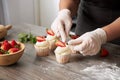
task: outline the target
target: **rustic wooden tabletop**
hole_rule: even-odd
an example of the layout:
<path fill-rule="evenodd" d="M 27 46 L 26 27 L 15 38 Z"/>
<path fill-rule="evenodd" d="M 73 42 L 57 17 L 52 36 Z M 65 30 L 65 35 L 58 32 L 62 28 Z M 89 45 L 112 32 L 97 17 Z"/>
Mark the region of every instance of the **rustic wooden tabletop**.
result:
<path fill-rule="evenodd" d="M 106 47 L 110 54 L 109 56 L 105 57 L 100 57 L 100 55 L 99 54 L 95 56 L 89 56 L 85 57 L 79 54 L 74 54 L 72 55 L 69 63 L 64 64 L 60 64 L 56 62 L 55 56 L 53 52 L 47 57 L 37 57 L 36 54 L 33 44 L 29 43 L 25 43 L 26 48 L 25 49 L 24 53 L 20 59 L 17 63 L 9 66 L 0 66 L 0 80 L 120 80 L 120 47 L 116 45 L 111 44 L 107 44 L 103 47 Z M 17 35 L 22 32 L 29 33 L 31 32 L 34 35 L 46 35 L 45 32 L 46 27 L 42 27 L 31 25 L 26 24 L 26 25 L 17 26 L 13 26 L 13 28 L 9 31 L 7 36 L 4 38 L 11 41 L 13 39 L 18 40 L 18 36 Z"/>

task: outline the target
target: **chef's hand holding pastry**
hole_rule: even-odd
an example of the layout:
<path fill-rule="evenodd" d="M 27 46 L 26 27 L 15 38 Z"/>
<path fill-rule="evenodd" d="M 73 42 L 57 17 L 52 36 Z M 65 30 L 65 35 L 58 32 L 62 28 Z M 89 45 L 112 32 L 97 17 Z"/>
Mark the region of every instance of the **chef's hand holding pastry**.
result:
<path fill-rule="evenodd" d="M 120 29 L 120 25 L 119 27 L 120 23 L 120 18 L 116 19 L 115 21 L 108 25 L 102 28 L 98 28 L 98 29 L 88 32 L 85 33 L 78 38 L 73 40 L 71 40 L 67 43 L 70 45 L 73 45 L 73 47 L 74 45 L 73 50 L 78 51 L 85 56 L 88 55 L 93 56 L 91 55 L 95 55 L 100 51 L 102 44 L 106 43 L 105 42 L 113 40 L 119 37 L 120 37 L 120 33 L 119 35 Z"/>
<path fill-rule="evenodd" d="M 105 43 L 107 38 L 106 33 L 103 29 L 98 28 L 98 29 L 95 30 L 90 32 L 87 32 L 78 38 L 74 40 L 71 40 L 67 43 L 70 45 L 74 45 L 74 46 L 73 50 L 78 51 L 82 54 L 84 55 L 82 56 L 91 55 L 89 56 L 96 55 L 98 53 L 101 48 L 101 45 Z"/>

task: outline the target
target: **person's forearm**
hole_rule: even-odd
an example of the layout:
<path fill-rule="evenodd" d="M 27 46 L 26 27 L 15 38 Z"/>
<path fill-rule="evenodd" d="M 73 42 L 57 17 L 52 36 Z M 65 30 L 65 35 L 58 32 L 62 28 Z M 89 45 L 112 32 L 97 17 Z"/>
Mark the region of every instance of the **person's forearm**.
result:
<path fill-rule="evenodd" d="M 102 28 L 104 31 L 105 29 L 105 31 L 107 35 L 107 41 L 110 41 L 117 38 L 120 38 L 120 16 L 119 18 L 115 20 L 115 21 L 108 25 Z"/>
<path fill-rule="evenodd" d="M 80 1 L 81 0 L 60 0 L 59 7 L 60 10 L 65 9 L 69 9 L 71 12 L 71 16 L 75 16 L 77 13 L 78 8 Z"/>

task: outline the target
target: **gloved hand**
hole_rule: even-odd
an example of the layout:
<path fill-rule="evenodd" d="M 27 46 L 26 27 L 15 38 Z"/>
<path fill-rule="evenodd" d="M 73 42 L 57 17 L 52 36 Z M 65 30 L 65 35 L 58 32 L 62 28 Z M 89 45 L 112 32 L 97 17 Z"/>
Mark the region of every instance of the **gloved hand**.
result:
<path fill-rule="evenodd" d="M 70 10 L 66 9 L 62 9 L 64 10 L 59 11 L 58 15 L 54 21 L 51 26 L 51 28 L 56 35 L 57 37 L 61 37 L 63 42 L 67 41 L 66 40 L 66 36 L 67 37 L 72 25 L 72 21 L 71 14 Z"/>
<path fill-rule="evenodd" d="M 96 55 L 98 53 L 101 47 L 101 45 L 105 43 L 107 39 L 106 33 L 103 29 L 99 28 L 95 30 L 90 32 L 87 32 L 78 38 L 74 40 L 70 40 L 68 43 L 69 45 L 73 45 L 74 46 L 73 50 L 78 51 L 82 54 L 84 55 L 82 56 L 91 55 L 89 56 Z"/>

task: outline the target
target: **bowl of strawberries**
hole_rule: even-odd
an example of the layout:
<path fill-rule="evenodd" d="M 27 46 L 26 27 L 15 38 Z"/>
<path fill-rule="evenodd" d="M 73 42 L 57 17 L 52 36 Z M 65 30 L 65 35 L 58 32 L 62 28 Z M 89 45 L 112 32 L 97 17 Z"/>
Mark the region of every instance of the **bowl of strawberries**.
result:
<path fill-rule="evenodd" d="M 25 48 L 25 45 L 23 43 L 15 41 L 16 40 L 12 40 L 10 41 L 5 40 L 2 42 L 0 42 L 0 65 L 1 65 L 5 66 L 10 65 L 15 63 L 19 60 L 23 53 Z"/>

